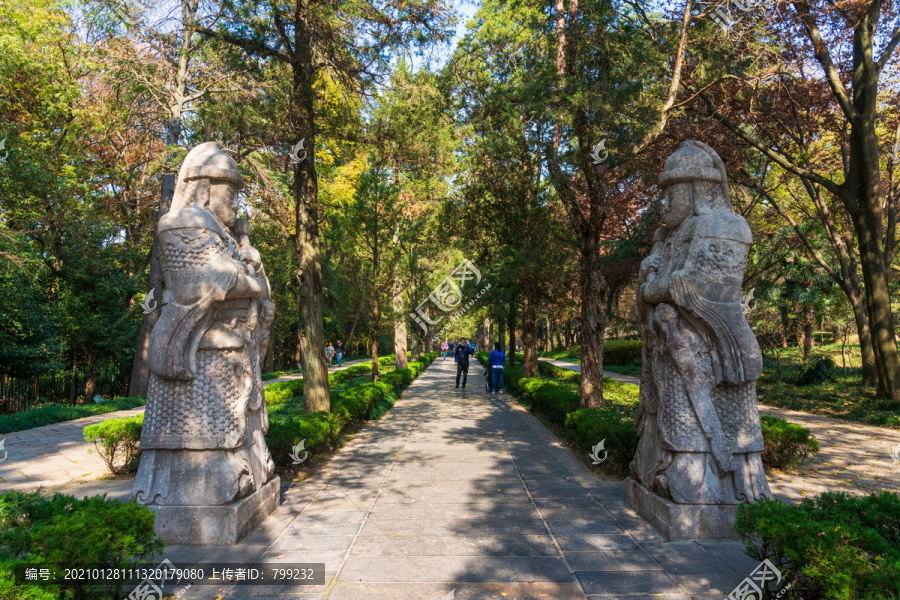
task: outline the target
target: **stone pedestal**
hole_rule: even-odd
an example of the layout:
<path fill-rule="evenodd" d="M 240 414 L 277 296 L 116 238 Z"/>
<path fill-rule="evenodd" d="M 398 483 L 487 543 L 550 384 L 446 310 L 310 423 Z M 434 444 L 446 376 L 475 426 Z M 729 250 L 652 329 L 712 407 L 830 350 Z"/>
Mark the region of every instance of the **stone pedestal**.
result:
<path fill-rule="evenodd" d="M 226 545 L 235 544 L 261 523 L 279 506 L 280 492 L 280 478 L 275 476 L 251 495 L 224 505 L 212 506 L 147 505 L 146 508 L 156 513 L 155 530 L 166 544 L 209 545 Z"/>
<path fill-rule="evenodd" d="M 738 537 L 732 528 L 735 521 L 737 505 L 712 505 L 678 504 L 664 498 L 648 490 L 629 476 L 626 480 L 625 503 L 651 524 L 669 541 L 677 541 L 697 539 L 734 539 Z"/>

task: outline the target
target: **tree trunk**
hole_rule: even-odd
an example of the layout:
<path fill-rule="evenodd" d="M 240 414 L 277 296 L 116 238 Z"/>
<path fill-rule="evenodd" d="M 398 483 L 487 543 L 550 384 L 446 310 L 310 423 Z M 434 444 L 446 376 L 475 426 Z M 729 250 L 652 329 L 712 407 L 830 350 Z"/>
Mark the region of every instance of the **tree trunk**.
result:
<path fill-rule="evenodd" d="M 310 42 L 312 33 L 307 30 L 306 21 L 298 19 L 295 29 L 295 60 L 292 64 L 294 102 L 297 107 L 297 118 L 295 124 L 295 135 L 306 140 L 306 158 L 295 165 L 294 190 L 297 275 L 300 288 L 300 300 L 298 308 L 299 335 L 303 376 L 304 404 L 307 413 L 330 410 L 328 370 L 326 365 L 323 312 L 324 290 L 319 239 L 318 181 L 315 168 L 316 148 L 315 104 L 313 56 Z"/>
<path fill-rule="evenodd" d="M 600 274 L 597 246 L 589 239 L 582 239 L 580 261 L 580 281 L 582 298 L 581 311 L 581 393 L 580 408 L 603 406 L 603 347 L 604 331 L 603 296 L 607 285 Z"/>
<path fill-rule="evenodd" d="M 72 382 L 70 389 L 69 400 L 69 405 L 73 406 L 77 403 L 75 402 L 76 396 L 76 382 L 77 378 L 76 374 L 77 362 L 77 350 L 73 348 Z"/>
<path fill-rule="evenodd" d="M 860 347 L 862 363 L 863 380 L 865 385 L 875 387 L 878 385 L 878 374 L 870 329 L 868 323 L 868 319 L 865 305 L 861 293 L 856 293 L 850 299 L 854 315 Z"/>
<path fill-rule="evenodd" d="M 97 383 L 97 372 L 88 372 L 86 376 L 85 387 L 85 396 L 83 402 L 85 404 L 90 404 L 94 402 L 93 399 L 96 393 Z"/>
<path fill-rule="evenodd" d="M 814 325 L 812 308 L 808 305 L 803 308 L 804 321 L 803 322 L 803 355 L 805 359 L 809 358 L 813 345 L 813 335 Z"/>
<path fill-rule="evenodd" d="M 345 349 L 349 355 L 351 343 L 359 318 L 362 306 L 360 303 L 357 307 L 352 325 L 345 344 Z"/>
<path fill-rule="evenodd" d="M 394 313 L 394 341 L 395 363 L 397 369 L 405 369 L 408 367 L 407 352 L 407 340 L 406 315 L 399 278 L 395 278 L 394 281 L 393 309 Z"/>
<path fill-rule="evenodd" d="M 506 352 L 507 347 L 506 332 L 506 321 L 501 318 L 498 323 L 498 340 L 501 347 L 501 351 Z"/>
<path fill-rule="evenodd" d="M 198 3 L 182 1 L 181 46 L 178 56 L 178 65 L 167 108 L 166 137 L 167 154 L 162 177 L 157 223 L 170 209 L 177 181 L 177 174 L 174 163 L 176 156 L 171 150 L 178 145 L 182 126 L 182 118 L 187 100 L 190 61 L 193 56 L 192 47 L 193 26 Z M 148 295 L 152 292 L 157 305 L 157 309 L 143 315 L 138 337 L 129 386 L 129 396 L 146 396 L 149 384 L 149 337 L 161 311 L 163 279 L 158 246 L 155 240 L 151 251 L 150 270 L 148 284 Z"/>
<path fill-rule="evenodd" d="M 509 349 L 507 353 L 510 368 L 514 367 L 516 363 L 516 358 L 515 354 L 516 350 L 516 340 L 515 336 L 516 320 L 516 302 L 514 296 L 510 301 L 507 326 L 509 334 Z"/>
<path fill-rule="evenodd" d="M 376 292 L 373 302 L 373 328 L 371 360 L 371 374 L 374 382 L 379 379 L 379 367 L 378 362 L 379 354 L 378 335 L 380 324 L 380 309 L 379 302 Z"/>
<path fill-rule="evenodd" d="M 547 352 L 552 351 L 553 347 L 553 338 L 552 340 L 553 331 L 551 327 L 551 320 L 548 314 L 545 318 L 546 338 L 544 347 L 544 351 Z"/>
<path fill-rule="evenodd" d="M 266 372 L 274 372 L 274 358 L 275 350 L 274 352 L 276 337 L 276 317 L 271 324 L 271 333 L 266 353 L 265 362 L 265 366 Z"/>
<path fill-rule="evenodd" d="M 149 384 L 149 344 L 150 334 L 162 309 L 163 280 L 163 274 L 159 256 L 159 248 L 155 240 L 151 251 L 150 268 L 148 283 L 148 296 L 152 294 L 153 301 L 156 305 L 152 311 L 143 315 L 137 341 L 136 348 L 129 386 L 129 397 L 146 396 Z M 177 173 L 164 173 L 162 179 L 161 192 L 158 211 L 158 221 L 169 212 L 174 194 L 177 177 Z"/>
<path fill-rule="evenodd" d="M 523 320 L 524 372 L 524 377 L 539 377 L 537 354 L 536 309 L 536 300 L 533 286 L 527 286 L 523 296 Z"/>

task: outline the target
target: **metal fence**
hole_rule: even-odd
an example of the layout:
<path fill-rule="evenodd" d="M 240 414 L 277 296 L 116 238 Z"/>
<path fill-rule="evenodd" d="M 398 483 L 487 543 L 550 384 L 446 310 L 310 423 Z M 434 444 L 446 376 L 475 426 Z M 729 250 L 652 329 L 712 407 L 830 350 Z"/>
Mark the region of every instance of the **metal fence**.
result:
<path fill-rule="evenodd" d="M 83 402 L 86 390 L 87 376 L 67 374 L 63 375 L 23 378 L 0 377 L 0 414 L 11 414 L 23 412 L 37 405 L 52 404 L 74 405 Z M 130 368 L 122 368 L 118 370 L 108 370 L 97 377 L 93 396 L 99 395 L 105 399 L 112 399 L 127 396 L 130 376 Z"/>

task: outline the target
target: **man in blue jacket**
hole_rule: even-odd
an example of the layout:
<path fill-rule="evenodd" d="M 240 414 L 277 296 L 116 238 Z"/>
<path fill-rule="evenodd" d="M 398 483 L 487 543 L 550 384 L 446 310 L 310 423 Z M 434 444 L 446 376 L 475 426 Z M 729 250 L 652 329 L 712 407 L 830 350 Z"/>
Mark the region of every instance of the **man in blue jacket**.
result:
<path fill-rule="evenodd" d="M 468 343 L 467 338 L 462 338 L 455 350 L 454 357 L 457 365 L 456 388 L 460 388 L 460 375 L 462 375 L 462 388 L 465 389 L 469 364 L 469 356 L 474 354 L 474 350 Z"/>
<path fill-rule="evenodd" d="M 503 364 L 506 360 L 506 355 L 501 349 L 501 343 L 495 342 L 495 349 L 489 354 L 489 367 L 491 371 L 491 383 L 492 393 L 496 394 L 503 391 Z"/>

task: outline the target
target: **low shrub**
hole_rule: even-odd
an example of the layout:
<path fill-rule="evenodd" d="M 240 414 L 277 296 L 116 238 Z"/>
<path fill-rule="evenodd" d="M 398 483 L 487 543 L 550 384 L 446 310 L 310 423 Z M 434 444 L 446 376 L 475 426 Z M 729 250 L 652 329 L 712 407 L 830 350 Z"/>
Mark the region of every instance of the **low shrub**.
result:
<path fill-rule="evenodd" d="M 762 500 L 752 504 L 743 504 L 738 507 L 735 529 L 744 541 L 749 555 L 756 560 L 769 559 L 792 584 L 791 597 L 806 600 L 895 600 L 900 592 L 900 495 L 888 492 L 880 492 L 867 497 L 854 497 L 842 492 L 828 492 L 816 497 L 803 499 L 799 505 L 787 505 L 775 500 Z"/>
<path fill-rule="evenodd" d="M 563 379 L 580 384 L 581 378 L 580 372 L 574 370 L 556 366 L 551 363 L 544 361 L 538 361 L 538 367 L 539 373 L 544 376 L 559 379 Z"/>
<path fill-rule="evenodd" d="M 270 415 L 269 431 L 265 435 L 266 443 L 276 465 L 284 466 L 292 463 L 291 454 L 293 449 L 301 440 L 305 440 L 304 448 L 311 455 L 319 454 L 334 446 L 337 441 L 341 428 L 339 415 L 334 412 L 321 411 L 305 414 L 300 406 L 298 413 L 288 412 Z"/>
<path fill-rule="evenodd" d="M 608 339 L 603 342 L 603 359 L 605 364 L 623 365 L 634 363 L 638 363 L 642 360 L 641 353 L 641 340 Z M 565 358 L 574 359 L 581 359 L 581 345 L 574 345 L 564 352 Z M 541 355 L 559 355 L 563 353 L 557 352 L 543 353 Z"/>
<path fill-rule="evenodd" d="M 641 340 L 629 340 L 611 339 L 604 341 L 603 348 L 603 360 L 605 364 L 618 365 L 622 365 L 641 362 L 642 358 L 641 351 Z"/>
<path fill-rule="evenodd" d="M 102 496 L 89 497 L 81 500 L 63 494 L 43 495 L 39 492 L 10 491 L 0 496 L 0 597 L 14 599 L 45 598 L 47 593 L 37 586 L 16 586 L 12 578 L 16 563 L 39 563 L 40 567 L 63 573 L 66 568 L 98 567 L 105 568 L 125 568 L 133 562 L 149 562 L 152 556 L 162 551 L 164 545 L 154 532 L 155 514 L 133 501 L 125 503 Z M 122 585 L 70 582 L 56 585 L 57 597 L 80 599 L 101 599 L 123 597 Z"/>
<path fill-rule="evenodd" d="M 837 368 L 836 364 L 830 356 L 814 356 L 809 359 L 799 366 L 795 380 L 796 385 L 810 385 L 822 383 L 835 380 Z"/>
<path fill-rule="evenodd" d="M 815 437 L 808 429 L 775 416 L 761 415 L 760 417 L 765 447 L 762 453 L 762 460 L 765 466 L 781 469 L 794 469 L 798 467 L 810 456 L 819 451 L 819 445 Z"/>
<path fill-rule="evenodd" d="M 276 371 L 268 373 L 263 373 L 260 378 L 264 381 L 275 379 L 289 375 L 301 373 L 301 369 L 292 369 L 290 370 Z"/>
<path fill-rule="evenodd" d="M 296 396 L 302 396 L 303 392 L 303 378 L 299 378 L 286 381 L 273 383 L 264 388 L 264 395 L 267 406 L 277 406 Z"/>
<path fill-rule="evenodd" d="M 344 370 L 348 375 L 359 375 L 371 373 L 372 368 L 370 363 L 365 363 L 352 366 Z M 380 366 L 381 364 L 380 360 L 379 362 Z"/>
<path fill-rule="evenodd" d="M 93 443 L 95 449 L 113 474 L 120 474 L 137 470 L 140 459 L 140 440 L 144 415 L 139 414 L 132 417 L 107 420 L 84 428 L 83 435 L 85 440 Z"/>
<path fill-rule="evenodd" d="M 517 381 L 516 387 L 531 404 L 535 408 L 547 414 L 553 422 L 564 423 L 567 414 L 577 409 L 580 401 L 580 391 L 576 388 L 553 380 L 523 377 Z"/>
<path fill-rule="evenodd" d="M 604 440 L 604 452 L 608 453 L 606 463 L 623 477 L 628 475 L 628 467 L 636 452 L 638 443 L 638 435 L 633 420 L 612 409 L 585 408 L 575 410 L 565 417 L 565 429 L 576 444 L 586 450 L 590 450 L 597 444 Z"/>
<path fill-rule="evenodd" d="M 141 397 L 129 397 L 115 400 L 76 406 L 67 406 L 58 404 L 48 405 L 41 405 L 22 413 L 0 416 L 0 434 L 8 433 L 25 430 L 45 425 L 101 414 L 131 409 L 145 404 L 145 399 Z"/>

